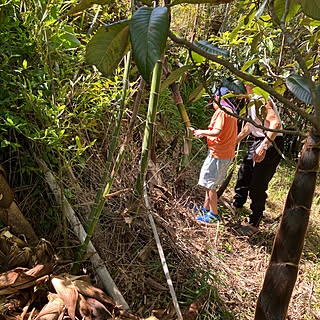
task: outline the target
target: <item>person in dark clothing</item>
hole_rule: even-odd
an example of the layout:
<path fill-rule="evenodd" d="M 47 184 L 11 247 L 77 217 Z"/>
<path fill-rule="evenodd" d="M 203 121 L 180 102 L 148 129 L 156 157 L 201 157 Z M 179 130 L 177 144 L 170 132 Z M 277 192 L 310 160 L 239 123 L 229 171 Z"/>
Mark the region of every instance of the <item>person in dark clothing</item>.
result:
<path fill-rule="evenodd" d="M 236 143 L 238 144 L 241 140 L 251 134 L 255 137 L 255 140 L 244 157 L 243 161 L 239 169 L 236 183 L 234 200 L 232 206 L 235 208 L 242 208 L 249 196 L 251 200 L 250 209 L 249 223 L 241 226 L 237 231 L 242 235 L 251 236 L 258 231 L 259 225 L 265 209 L 265 204 L 267 197 L 268 184 L 272 178 L 281 159 L 281 156 L 274 146 L 274 142 L 282 153 L 284 144 L 282 134 L 278 132 L 264 130 L 255 126 L 248 121 L 237 137 Z M 281 120 L 275 104 L 270 97 L 266 103 L 263 97 L 253 93 L 253 84 L 245 84 L 250 101 L 257 100 L 261 102 L 252 105 L 248 111 L 248 117 L 258 125 L 277 130 L 282 129 Z M 262 104 L 258 111 L 262 116 L 257 115 L 257 105 Z M 263 117 L 264 123 L 260 122 Z"/>

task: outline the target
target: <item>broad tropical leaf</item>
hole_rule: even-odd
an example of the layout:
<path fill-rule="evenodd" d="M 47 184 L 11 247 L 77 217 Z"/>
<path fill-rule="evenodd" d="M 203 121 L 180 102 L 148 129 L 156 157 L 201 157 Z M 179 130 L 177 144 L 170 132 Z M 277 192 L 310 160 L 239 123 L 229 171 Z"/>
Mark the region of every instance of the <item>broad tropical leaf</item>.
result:
<path fill-rule="evenodd" d="M 229 55 L 229 51 L 227 50 L 222 49 L 215 45 L 213 45 L 210 41 L 204 40 L 202 40 L 198 42 L 193 42 L 194 45 L 206 52 L 214 55 L 228 57 Z"/>
<path fill-rule="evenodd" d="M 160 93 L 161 92 L 171 85 L 173 83 L 179 78 L 187 71 L 190 69 L 196 67 L 192 65 L 187 65 L 189 66 L 184 66 L 175 70 L 170 74 L 166 80 L 162 82 L 160 89 Z"/>
<path fill-rule="evenodd" d="M 286 80 L 286 84 L 288 89 L 300 100 L 306 103 L 311 104 L 312 104 L 312 99 L 309 88 L 306 81 L 302 76 L 292 74 Z M 316 87 L 318 95 L 319 98 L 320 96 L 320 87 L 318 84 Z"/>
<path fill-rule="evenodd" d="M 183 3 L 199 4 L 203 3 L 218 4 L 226 4 L 231 2 L 234 0 L 174 0 L 170 3 L 170 7 L 171 6 Z"/>
<path fill-rule="evenodd" d="M 193 51 L 191 51 L 191 56 L 193 63 L 200 64 L 202 63 L 207 59 L 205 58 L 199 54 Z"/>
<path fill-rule="evenodd" d="M 260 58 L 256 58 L 248 61 L 242 66 L 241 71 L 244 72 L 248 72 L 247 69 L 249 69 L 253 64 L 257 62 Z"/>
<path fill-rule="evenodd" d="M 222 85 L 232 91 L 236 93 L 245 94 L 247 93 L 246 89 L 242 81 L 236 78 L 232 77 L 228 77 L 228 78 L 222 80 Z"/>
<path fill-rule="evenodd" d="M 109 76 L 115 69 L 125 53 L 128 49 L 129 43 L 129 20 L 125 20 L 117 23 L 106 26 L 99 28 L 95 35 L 89 42 L 86 49 L 86 58 L 89 63 L 95 65 L 105 76 Z"/>
<path fill-rule="evenodd" d="M 189 104 L 190 103 L 194 103 L 200 99 L 205 90 L 203 85 L 201 83 L 197 88 L 192 91 L 189 96 L 188 101 L 187 103 Z"/>
<path fill-rule="evenodd" d="M 80 3 L 79 3 L 70 9 L 63 17 L 76 14 L 76 13 L 81 12 L 91 7 L 95 4 L 103 5 L 108 4 L 109 4 L 113 1 L 111 0 L 81 0 Z"/>
<path fill-rule="evenodd" d="M 289 0 L 289 9 L 286 17 L 286 21 L 288 21 L 295 16 L 300 7 L 299 0 Z M 280 0 L 275 0 L 274 3 L 274 9 L 277 16 L 281 21 L 285 10 L 285 5 L 286 1 Z M 308 1 L 310 0 L 306 0 Z"/>
<path fill-rule="evenodd" d="M 276 91 L 280 94 L 283 95 L 286 90 L 286 88 L 284 80 L 281 79 L 277 79 L 273 86 Z"/>
<path fill-rule="evenodd" d="M 146 82 L 149 83 L 153 69 L 157 60 L 159 59 L 165 48 L 169 27 L 168 9 L 164 7 L 151 8 L 147 7 L 140 7 L 133 16 L 129 24 L 131 43 L 133 52 L 133 56 L 139 71 Z"/>
<path fill-rule="evenodd" d="M 314 19 L 319 20 L 320 20 L 320 1 L 318 0 L 300 0 L 303 12 L 308 16 Z"/>
<path fill-rule="evenodd" d="M 254 93 L 260 96 L 263 96 L 264 100 L 267 101 L 268 101 L 269 95 L 269 93 L 258 87 L 255 87 L 252 89 Z"/>

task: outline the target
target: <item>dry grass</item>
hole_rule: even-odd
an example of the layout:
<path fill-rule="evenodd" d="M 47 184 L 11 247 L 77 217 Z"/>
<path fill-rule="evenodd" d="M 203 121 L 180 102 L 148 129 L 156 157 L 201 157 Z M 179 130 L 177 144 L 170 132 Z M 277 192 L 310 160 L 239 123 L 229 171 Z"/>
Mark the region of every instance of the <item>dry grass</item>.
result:
<path fill-rule="evenodd" d="M 199 166 L 194 164 L 186 173 L 185 182 L 177 191 L 174 181 L 178 155 L 173 154 L 170 161 L 166 160 L 160 171 L 168 194 L 157 188 L 148 191 L 153 215 L 182 311 L 200 296 L 204 299 L 199 319 L 253 319 L 256 301 L 261 288 L 272 248 L 273 240 L 277 230 L 288 190 L 295 171 L 281 164 L 270 185 L 267 206 L 260 232 L 250 240 L 238 236 L 234 231 L 235 226 L 244 221 L 248 212 L 249 202 L 245 207 L 240 216 L 234 216 L 226 208 L 218 207 L 223 218 L 219 225 L 209 226 L 203 225 L 195 221 L 196 214 L 186 207 L 191 202 L 202 203 L 204 192 L 197 184 Z M 130 225 L 125 222 L 124 215 L 131 194 L 126 192 L 108 200 L 93 238 L 93 242 L 133 313 L 145 318 L 151 314 L 153 310 L 166 309 L 170 304 L 171 298 L 163 272 L 152 230 L 144 206 Z M 320 318 L 320 270 L 318 264 L 320 252 L 319 216 L 318 218 L 320 191 L 319 185 L 315 194 L 311 217 L 298 277 L 292 296 L 288 316 L 291 320 Z M 70 180 L 73 204 L 82 221 L 90 211 L 101 175 L 104 161 L 98 154 L 92 154 L 85 167 L 78 172 L 73 168 L 77 181 Z M 37 221 L 48 221 L 48 207 L 60 212 L 44 188 L 40 194 L 44 195 L 41 209 L 47 207 L 46 211 L 42 211 L 43 217 L 36 215 L 35 200 L 31 199 L 22 203 L 31 217 L 35 219 L 37 233 L 51 241 L 58 251 L 62 244 L 62 232 L 60 220 L 56 220 L 59 227 L 48 233 Z M 111 192 L 132 187 L 135 183 L 135 174 L 138 169 L 139 153 L 131 150 L 130 159 L 124 160 Z M 232 200 L 235 173 L 224 195 L 225 199 Z M 72 229 L 69 233 L 70 249 L 74 249 L 78 244 L 72 237 Z M 87 262 L 84 266 L 94 278 L 95 272 Z M 70 263 L 73 258 L 71 254 L 66 262 Z M 100 286 L 97 278 L 95 285 Z"/>
<path fill-rule="evenodd" d="M 205 301 L 199 319 L 253 319 L 256 300 L 261 288 L 272 248 L 273 240 L 278 227 L 287 192 L 294 174 L 294 170 L 281 165 L 270 185 L 267 206 L 260 232 L 250 240 L 239 236 L 234 231 L 234 227 L 245 220 L 245 215 L 248 210 L 242 210 L 242 216 L 235 217 L 223 207 L 218 208 L 223 218 L 219 225 L 207 226 L 194 221 L 196 214 L 187 208 L 187 204 L 193 201 L 200 204 L 203 200 L 203 190 L 196 185 L 198 174 L 193 170 L 187 171 L 185 191 L 179 196 L 175 195 L 168 199 L 160 190 L 156 189 L 149 194 L 154 216 L 173 282 L 183 310 L 198 297 L 204 295 Z M 135 313 L 143 317 L 149 316 L 154 309 L 165 309 L 171 300 L 148 218 L 144 208 L 141 209 L 134 222 L 130 226 L 123 221 L 123 206 L 116 207 L 111 201 L 106 208 L 108 215 L 103 217 L 100 231 L 95 234 L 94 241 L 125 298 Z M 320 245 L 318 228 L 319 220 L 316 214 L 320 204 L 314 203 L 303 256 L 298 277 L 289 308 L 288 319 L 318 319 L 320 315 L 320 290 L 319 281 L 320 271 L 317 263 Z M 231 200 L 233 195 L 234 176 L 223 197 Z"/>

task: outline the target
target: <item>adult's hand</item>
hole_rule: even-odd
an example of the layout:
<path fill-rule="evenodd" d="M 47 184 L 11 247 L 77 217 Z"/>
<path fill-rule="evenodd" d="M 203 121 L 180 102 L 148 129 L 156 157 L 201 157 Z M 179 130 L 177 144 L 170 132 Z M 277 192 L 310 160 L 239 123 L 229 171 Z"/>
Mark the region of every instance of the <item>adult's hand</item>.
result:
<path fill-rule="evenodd" d="M 260 145 L 256 148 L 255 153 L 253 159 L 253 161 L 258 163 L 262 161 L 263 161 L 263 158 L 264 160 L 266 154 L 266 150 L 264 149 L 262 145 Z"/>

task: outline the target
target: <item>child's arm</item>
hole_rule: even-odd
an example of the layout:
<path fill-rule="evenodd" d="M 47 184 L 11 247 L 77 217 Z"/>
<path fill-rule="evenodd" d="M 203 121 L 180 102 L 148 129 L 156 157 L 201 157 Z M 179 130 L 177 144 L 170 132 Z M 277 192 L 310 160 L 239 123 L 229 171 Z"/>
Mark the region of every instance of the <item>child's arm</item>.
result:
<path fill-rule="evenodd" d="M 220 136 L 222 130 L 220 129 L 214 128 L 211 130 L 194 130 L 193 132 L 196 138 L 197 137 L 216 137 Z"/>

